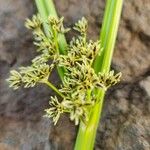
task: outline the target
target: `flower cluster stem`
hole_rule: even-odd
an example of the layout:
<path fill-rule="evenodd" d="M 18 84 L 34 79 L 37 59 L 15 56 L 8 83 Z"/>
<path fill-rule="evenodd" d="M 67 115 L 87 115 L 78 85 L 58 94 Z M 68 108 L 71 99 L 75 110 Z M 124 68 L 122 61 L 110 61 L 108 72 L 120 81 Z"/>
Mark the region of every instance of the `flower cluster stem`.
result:
<path fill-rule="evenodd" d="M 54 86 L 51 82 L 47 81 L 43 81 L 43 83 L 44 83 L 48 86 L 60 96 L 63 98 L 65 98 L 65 96 Z"/>

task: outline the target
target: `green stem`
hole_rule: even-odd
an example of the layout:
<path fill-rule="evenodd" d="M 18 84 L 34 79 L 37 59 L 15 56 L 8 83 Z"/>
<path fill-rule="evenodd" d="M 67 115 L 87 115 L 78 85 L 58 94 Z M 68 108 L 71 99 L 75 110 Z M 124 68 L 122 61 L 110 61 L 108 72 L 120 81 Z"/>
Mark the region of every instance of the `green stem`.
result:
<path fill-rule="evenodd" d="M 110 68 L 113 52 L 114 46 L 115 44 L 118 27 L 121 12 L 122 8 L 123 0 L 107 0 L 104 18 L 101 32 L 100 39 L 103 49 L 102 55 L 96 58 L 94 65 L 95 72 L 97 72 L 98 74 L 99 71 L 104 72 L 108 72 Z M 87 125 L 86 125 L 81 122 L 79 129 L 75 146 L 75 150 L 92 150 L 94 146 L 95 136 L 96 138 L 96 133 L 98 125 L 101 115 L 104 98 L 105 92 L 106 91 L 100 90 L 97 92 L 97 101 L 99 101 L 99 103 L 96 103 L 94 107 L 91 111 L 89 123 L 88 121 Z"/>
<path fill-rule="evenodd" d="M 45 5 L 45 7 L 48 13 L 49 14 L 57 18 L 58 18 L 57 12 L 56 11 L 55 6 L 53 2 L 53 0 L 43 0 L 43 1 Z"/>
<path fill-rule="evenodd" d="M 90 102 L 91 100 L 91 90 L 88 90 L 87 93 L 87 102 Z"/>
<path fill-rule="evenodd" d="M 61 54 L 66 54 L 66 50 L 67 46 L 66 38 L 65 38 L 64 34 L 59 34 L 58 36 L 59 50 Z M 46 9 L 47 7 L 48 14 L 53 16 L 58 17 L 55 7 L 55 4 L 54 6 L 53 0 L 43 0 L 45 3 Z"/>
<path fill-rule="evenodd" d="M 53 84 L 48 81 L 44 81 L 41 83 L 45 83 L 47 85 L 53 90 L 60 96 L 63 98 L 65 98 L 65 97 Z"/>
<path fill-rule="evenodd" d="M 52 0 L 35 0 L 36 5 L 40 15 L 44 22 L 47 22 L 46 21 L 49 15 L 53 15 L 53 16 L 57 17 L 57 14 Z M 58 37 L 58 41 L 57 41 L 59 45 L 59 52 L 62 54 L 66 54 L 66 50 L 67 44 L 66 40 L 63 34 L 59 34 Z M 63 81 L 64 74 L 65 72 L 64 68 L 60 67 L 57 67 L 58 72 L 61 79 Z M 49 35 L 49 30 L 50 30 L 47 24 L 45 23 L 44 24 L 44 30 L 46 35 L 49 36 L 50 34 Z"/>
<path fill-rule="evenodd" d="M 49 28 L 47 24 L 45 23 L 47 19 L 48 15 L 46 10 L 45 7 L 44 3 L 43 2 L 45 1 L 41 0 L 35 0 L 36 5 L 39 13 L 42 19 L 43 19 L 44 25 L 43 24 L 45 33 L 47 36 L 50 36 L 49 32 Z"/>

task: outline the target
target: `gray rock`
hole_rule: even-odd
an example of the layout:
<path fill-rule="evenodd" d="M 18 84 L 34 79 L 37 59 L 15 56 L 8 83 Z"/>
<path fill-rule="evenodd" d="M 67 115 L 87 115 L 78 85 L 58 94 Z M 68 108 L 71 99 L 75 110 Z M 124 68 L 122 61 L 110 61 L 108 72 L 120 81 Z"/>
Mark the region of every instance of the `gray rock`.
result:
<path fill-rule="evenodd" d="M 116 149 L 119 150 L 146 150 L 150 149 L 150 144 L 148 138 L 149 140 L 150 128 L 149 126 L 150 120 L 148 117 L 145 117 L 144 120 L 142 115 L 142 119 L 140 115 L 139 117 L 135 116 L 137 117 L 131 118 L 133 119 L 129 118 L 128 119 L 123 125 L 121 125 L 118 138 L 115 140 L 117 140 Z"/>
<path fill-rule="evenodd" d="M 149 76 L 140 82 L 140 86 L 144 89 L 149 97 L 150 97 L 150 76 Z"/>

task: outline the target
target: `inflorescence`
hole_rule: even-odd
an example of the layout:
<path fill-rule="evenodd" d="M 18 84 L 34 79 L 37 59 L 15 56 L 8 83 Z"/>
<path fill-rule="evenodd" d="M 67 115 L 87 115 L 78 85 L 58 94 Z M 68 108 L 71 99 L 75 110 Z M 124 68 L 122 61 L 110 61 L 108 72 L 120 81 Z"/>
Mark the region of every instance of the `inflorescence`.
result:
<path fill-rule="evenodd" d="M 38 15 L 34 15 L 31 20 L 27 18 L 25 25 L 28 29 L 31 29 L 33 34 L 34 40 L 34 44 L 36 45 L 39 55 L 32 60 L 31 66 L 21 67 L 18 70 L 20 71 L 12 70 L 10 73 L 10 77 L 6 80 L 9 82 L 9 86 L 16 90 L 21 87 L 27 88 L 33 87 L 38 83 L 42 83 L 47 84 L 52 86 L 59 96 L 51 96 L 49 104 L 50 104 L 50 108 L 44 110 L 46 112 L 45 116 L 53 119 L 54 124 L 56 124 L 62 113 L 70 113 L 70 119 L 74 121 L 76 125 L 79 124 L 79 121 L 88 122 L 89 118 L 89 110 L 95 105 L 97 100 L 95 91 L 98 89 L 107 90 L 110 86 L 114 85 L 119 82 L 121 77 L 121 73 L 114 74 L 114 71 L 110 71 L 109 73 L 100 73 L 96 74 L 92 66 L 97 55 L 100 55 L 102 50 L 101 43 L 98 41 L 87 40 L 87 29 L 88 25 L 87 21 L 84 17 L 76 23 L 73 29 L 80 33 L 78 37 L 73 37 L 69 44 L 68 44 L 66 48 L 67 54 L 65 55 L 60 54 L 59 51 L 58 36 L 69 31 L 71 29 L 65 29 L 63 25 L 63 18 L 58 19 L 58 18 L 52 16 L 48 17 L 46 22 L 42 21 L 41 17 Z M 58 89 L 48 81 L 52 71 L 55 67 L 64 68 L 65 71 L 62 83 L 60 86 L 60 89 Z M 47 25 L 49 29 L 48 34 L 44 34 L 43 25 Z"/>

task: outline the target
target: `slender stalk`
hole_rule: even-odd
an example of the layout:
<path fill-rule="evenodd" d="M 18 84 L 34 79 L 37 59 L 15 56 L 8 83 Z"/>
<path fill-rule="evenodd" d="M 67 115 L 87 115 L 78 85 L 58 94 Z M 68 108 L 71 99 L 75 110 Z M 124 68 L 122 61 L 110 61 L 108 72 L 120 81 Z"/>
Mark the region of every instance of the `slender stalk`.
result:
<path fill-rule="evenodd" d="M 94 68 L 97 73 L 100 71 L 103 72 L 107 72 L 109 71 L 112 58 L 113 51 L 116 39 L 116 38 L 120 16 L 122 8 L 123 0 L 107 0 L 106 6 L 103 23 L 100 38 L 100 40 L 102 44 L 103 50 L 102 55 L 96 58 L 94 65 Z M 75 146 L 75 150 L 92 150 L 94 146 L 94 143 L 97 129 L 101 114 L 104 98 L 105 93 L 103 90 L 99 90 L 97 94 L 97 99 L 99 102 L 100 103 L 96 103 L 90 114 L 90 119 L 86 126 L 81 122 L 79 129 Z"/>
<path fill-rule="evenodd" d="M 46 11 L 47 9 L 48 14 L 55 16 L 53 17 L 58 17 L 55 7 L 54 2 L 53 4 L 53 0 L 43 0 L 43 1 L 45 5 Z"/>
<path fill-rule="evenodd" d="M 65 96 L 54 86 L 51 82 L 47 81 L 43 81 L 43 83 L 44 83 L 57 93 L 57 94 L 63 98 L 65 98 Z"/>
<path fill-rule="evenodd" d="M 52 0 L 35 0 L 36 5 L 40 15 L 44 22 L 46 21 L 49 15 L 53 15 L 53 16 L 57 17 L 57 14 Z M 59 52 L 62 54 L 66 54 L 66 50 L 67 44 L 66 40 L 63 34 L 59 34 L 58 36 Z M 61 79 L 63 81 L 64 74 L 65 72 L 64 68 L 60 67 L 57 67 L 58 72 Z M 47 36 L 49 36 L 49 30 L 50 30 L 45 22 L 44 26 L 44 30 Z"/>
<path fill-rule="evenodd" d="M 48 15 L 48 14 L 45 8 L 45 4 L 43 2 L 45 1 L 41 0 L 35 0 L 36 5 L 39 13 L 41 17 L 43 20 L 44 21 L 42 22 L 46 22 Z M 45 23 L 44 24 L 44 30 L 46 35 L 49 36 L 49 28 L 47 24 Z"/>
<path fill-rule="evenodd" d="M 56 17 L 58 17 L 55 7 L 54 2 L 53 4 L 53 0 L 42 0 L 45 2 L 45 6 L 47 10 L 48 14 L 48 15 L 52 15 Z M 58 37 L 59 49 L 61 54 L 66 54 L 66 50 L 67 44 L 64 34 L 59 34 Z"/>
<path fill-rule="evenodd" d="M 102 42 L 102 46 L 104 49 L 101 56 L 98 56 L 98 57 L 95 61 L 94 67 L 95 71 L 108 72 L 109 72 L 112 58 L 115 44 L 118 28 L 119 23 L 120 19 L 121 12 L 122 10 L 123 0 L 107 0 L 108 2 L 107 4 L 110 3 L 108 6 L 106 4 L 106 17 L 105 15 L 104 20 L 104 26 L 103 24 L 102 29 L 100 37 L 100 41 Z M 102 66 L 97 66 L 99 64 Z M 109 7 L 109 5 L 110 5 L 112 6 Z M 108 20 L 107 18 L 108 15 Z M 106 24 L 106 28 L 105 26 Z"/>
<path fill-rule="evenodd" d="M 88 90 L 87 93 L 87 101 L 90 102 L 91 100 L 91 90 Z"/>

